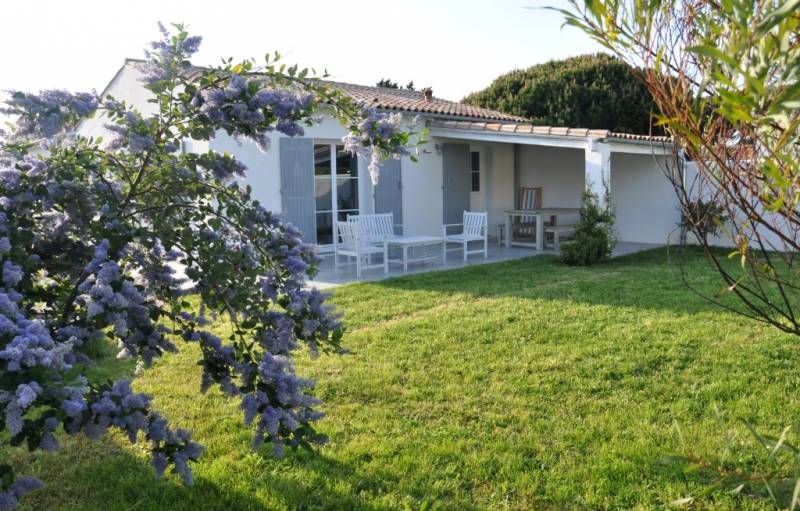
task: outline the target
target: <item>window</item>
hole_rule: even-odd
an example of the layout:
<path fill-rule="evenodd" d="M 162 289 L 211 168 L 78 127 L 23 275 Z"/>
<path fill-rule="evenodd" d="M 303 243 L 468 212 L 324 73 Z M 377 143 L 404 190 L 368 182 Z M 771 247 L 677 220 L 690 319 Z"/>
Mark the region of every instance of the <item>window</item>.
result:
<path fill-rule="evenodd" d="M 474 151 L 471 154 L 471 180 L 472 184 L 471 189 L 472 192 L 480 192 L 480 152 Z"/>
<path fill-rule="evenodd" d="M 343 145 L 323 144 L 314 144 L 314 163 L 317 234 L 317 244 L 322 245 L 329 245 L 333 243 L 334 229 L 334 220 L 345 221 L 348 214 L 358 214 L 358 165 L 357 158 L 345 150 Z"/>

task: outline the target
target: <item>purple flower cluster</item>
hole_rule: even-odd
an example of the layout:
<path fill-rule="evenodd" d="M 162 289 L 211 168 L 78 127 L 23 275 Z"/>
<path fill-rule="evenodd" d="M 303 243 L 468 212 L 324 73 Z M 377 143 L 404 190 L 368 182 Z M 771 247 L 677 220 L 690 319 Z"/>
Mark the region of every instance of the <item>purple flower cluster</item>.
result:
<path fill-rule="evenodd" d="M 158 26 L 163 38 L 150 43 L 150 49 L 145 50 L 145 62 L 139 66 L 143 74 L 143 82 L 150 84 L 156 84 L 176 77 L 183 68 L 183 63 L 190 57 L 197 52 L 202 41 L 201 36 L 188 36 L 173 38 L 168 29 L 159 22 Z"/>
<path fill-rule="evenodd" d="M 18 477 L 4 490 L 0 484 L 0 511 L 10 511 L 15 509 L 20 499 L 26 494 L 41 488 L 44 484 L 39 480 L 32 477 Z"/>
<path fill-rule="evenodd" d="M 297 377 L 289 358 L 281 355 L 274 356 L 266 352 L 257 368 L 259 383 L 255 392 L 245 395 L 241 402 L 245 423 L 250 426 L 255 420 L 256 430 L 253 445 L 255 449 L 266 440 L 272 442 L 274 455 L 282 456 L 284 445 L 297 446 L 297 439 L 293 438 L 293 433 L 302 425 L 322 418 L 323 413 L 314 411 L 311 407 L 321 402 L 304 391 L 313 387 L 313 381 Z"/>
<path fill-rule="evenodd" d="M 103 240 L 98 246 L 94 257 L 85 270 L 89 274 L 78 287 L 78 291 L 84 293 L 78 297 L 78 303 L 86 305 L 86 314 L 89 319 L 98 317 L 102 319 L 102 325 L 113 325 L 113 333 L 119 340 L 121 357 L 141 357 L 148 367 L 153 359 L 160 356 L 164 351 L 174 352 L 177 348 L 165 337 L 169 330 L 164 325 L 152 323 L 145 297 L 134 283 L 133 278 L 125 276 L 116 261 L 108 259 L 109 241 Z"/>
<path fill-rule="evenodd" d="M 134 153 L 139 153 L 151 150 L 155 147 L 155 143 L 150 133 L 148 124 L 139 113 L 128 111 L 119 117 L 116 124 L 107 123 L 104 127 L 115 135 L 108 147 L 113 150 L 125 148 Z"/>
<path fill-rule="evenodd" d="M 314 95 L 296 88 L 269 88 L 263 78 L 257 77 L 248 79 L 235 73 L 228 77 L 225 84 L 219 87 L 203 89 L 195 95 L 191 103 L 211 121 L 227 130 L 229 134 L 237 138 L 246 138 L 255 142 L 261 151 L 269 150 L 269 139 L 267 133 L 274 129 L 289 136 L 297 136 L 305 134 L 300 121 L 309 118 L 314 100 Z"/>
<path fill-rule="evenodd" d="M 392 142 L 397 136 L 403 132 L 402 125 L 402 114 L 381 112 L 372 107 L 363 106 L 361 110 L 362 120 L 346 135 L 342 139 L 345 145 L 345 149 L 364 158 L 369 161 L 368 168 L 373 184 L 377 185 L 379 179 L 380 167 L 383 160 L 388 157 L 398 158 L 410 154 L 408 149 L 402 142 Z"/>
<path fill-rule="evenodd" d="M 151 419 L 147 437 L 153 445 L 153 451 L 152 464 L 155 469 L 157 478 L 162 478 L 166 468 L 172 463 L 175 471 L 187 485 L 193 484 L 193 476 L 188 461 L 198 461 L 203 451 L 203 447 L 191 440 L 191 434 L 185 429 L 172 430 L 166 427 L 166 420 L 155 414 Z"/>
<path fill-rule="evenodd" d="M 213 178 L 224 182 L 228 182 L 237 177 L 243 177 L 247 169 L 245 165 L 229 154 L 221 154 L 211 151 L 207 153 L 200 155 L 197 159 L 198 166 L 207 170 Z"/>
<path fill-rule="evenodd" d="M 81 430 L 91 438 L 99 438 L 112 425 L 125 432 L 132 444 L 138 441 L 140 434 L 149 441 L 153 456 L 152 461 L 158 477 L 162 476 L 168 465 L 172 463 L 176 471 L 187 484 L 192 484 L 192 474 L 188 465 L 188 461 L 197 461 L 203 450 L 202 446 L 192 441 L 188 431 L 180 429 L 174 431 L 169 428 L 166 420 L 157 413 L 149 411 L 151 398 L 145 394 L 132 392 L 130 380 L 122 380 L 115 382 L 110 388 L 89 392 L 85 404 L 76 400 L 65 401 L 68 417 L 65 428 L 70 434 Z"/>
<path fill-rule="evenodd" d="M 98 105 L 98 98 L 96 93 L 73 93 L 63 90 L 44 90 L 37 95 L 16 91 L 12 91 L 10 99 L 6 101 L 6 106 L 0 108 L 0 113 L 17 117 L 13 138 L 49 139 L 61 133 L 65 127 L 71 127 L 97 109 Z"/>

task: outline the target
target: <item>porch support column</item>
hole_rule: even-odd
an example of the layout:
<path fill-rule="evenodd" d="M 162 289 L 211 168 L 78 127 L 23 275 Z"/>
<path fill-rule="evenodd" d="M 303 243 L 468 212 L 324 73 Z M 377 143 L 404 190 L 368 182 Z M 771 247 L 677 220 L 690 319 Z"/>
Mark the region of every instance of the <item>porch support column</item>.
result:
<path fill-rule="evenodd" d="M 607 197 L 607 190 L 610 190 L 610 151 L 608 145 L 602 142 L 595 140 L 588 140 L 585 149 L 585 185 L 586 191 L 594 192 L 597 195 L 599 208 L 605 208 Z"/>

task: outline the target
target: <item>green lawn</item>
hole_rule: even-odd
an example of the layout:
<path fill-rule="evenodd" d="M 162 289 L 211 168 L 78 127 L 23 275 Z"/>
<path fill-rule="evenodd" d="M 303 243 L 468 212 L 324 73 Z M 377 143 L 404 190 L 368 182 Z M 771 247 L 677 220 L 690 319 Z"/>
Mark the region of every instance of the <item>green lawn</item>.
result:
<path fill-rule="evenodd" d="M 660 509 L 700 488 L 701 480 L 655 464 L 662 456 L 681 450 L 674 424 L 677 420 L 689 447 L 703 455 L 719 454 L 723 434 L 713 407 L 724 410 L 733 439 L 751 445 L 750 437 L 735 418 L 746 418 L 765 430 L 778 431 L 797 418 L 800 408 L 797 342 L 791 337 L 712 307 L 685 289 L 665 249 L 630 256 L 591 269 L 562 267 L 554 258 L 542 257 L 342 287 L 333 295 L 348 329 L 344 342 L 352 354 L 298 359 L 298 372 L 316 378 L 327 416 L 318 426 L 332 441 L 317 453 L 290 453 L 280 461 L 250 449 L 251 433 L 243 426 L 238 408 L 215 392 L 200 397 L 196 349 L 188 348 L 161 361 L 137 381 L 137 389 L 155 394 L 155 405 L 176 424 L 190 429 L 208 451 L 195 469 L 196 486 L 184 488 L 173 475 L 155 483 L 144 450 L 114 436 L 96 444 L 84 439 L 68 439 L 61 453 L 31 455 L 18 450 L 0 450 L 26 473 L 38 474 L 49 486 L 25 500 L 26 509 L 204 510 L 219 509 L 434 509 Z M 718 494 L 698 501 L 694 508 L 767 509 L 767 501 Z M 712 292 L 718 281 L 697 253 L 686 263 L 690 280 Z M 104 375 L 130 371 L 130 365 L 111 359 L 97 370 Z"/>

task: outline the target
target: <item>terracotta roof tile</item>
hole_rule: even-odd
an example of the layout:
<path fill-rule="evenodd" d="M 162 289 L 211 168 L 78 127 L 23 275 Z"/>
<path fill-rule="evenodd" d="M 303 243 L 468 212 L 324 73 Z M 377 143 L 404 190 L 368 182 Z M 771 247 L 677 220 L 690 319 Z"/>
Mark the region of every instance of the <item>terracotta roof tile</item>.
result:
<path fill-rule="evenodd" d="M 577 128 L 570 128 L 566 131 L 568 135 L 573 136 L 586 137 L 588 134 L 589 129 Z"/>
<path fill-rule="evenodd" d="M 362 102 L 380 109 L 425 114 L 431 114 L 475 120 L 479 119 L 515 123 L 528 123 L 528 119 L 485 108 L 469 105 L 434 97 L 427 99 L 422 91 L 405 90 L 361 85 L 325 80 L 321 81 L 340 90 L 356 102 Z M 144 62 L 142 59 L 126 58 L 125 65 L 137 66 Z M 193 67 L 186 71 L 189 74 L 197 74 L 201 68 Z"/>
<path fill-rule="evenodd" d="M 338 89 L 355 101 L 364 102 L 380 109 L 445 115 L 468 118 L 520 123 L 521 122 L 529 122 L 524 118 L 488 109 L 433 97 L 431 100 L 427 100 L 421 91 L 414 91 L 366 86 L 339 82 L 325 82 Z"/>

